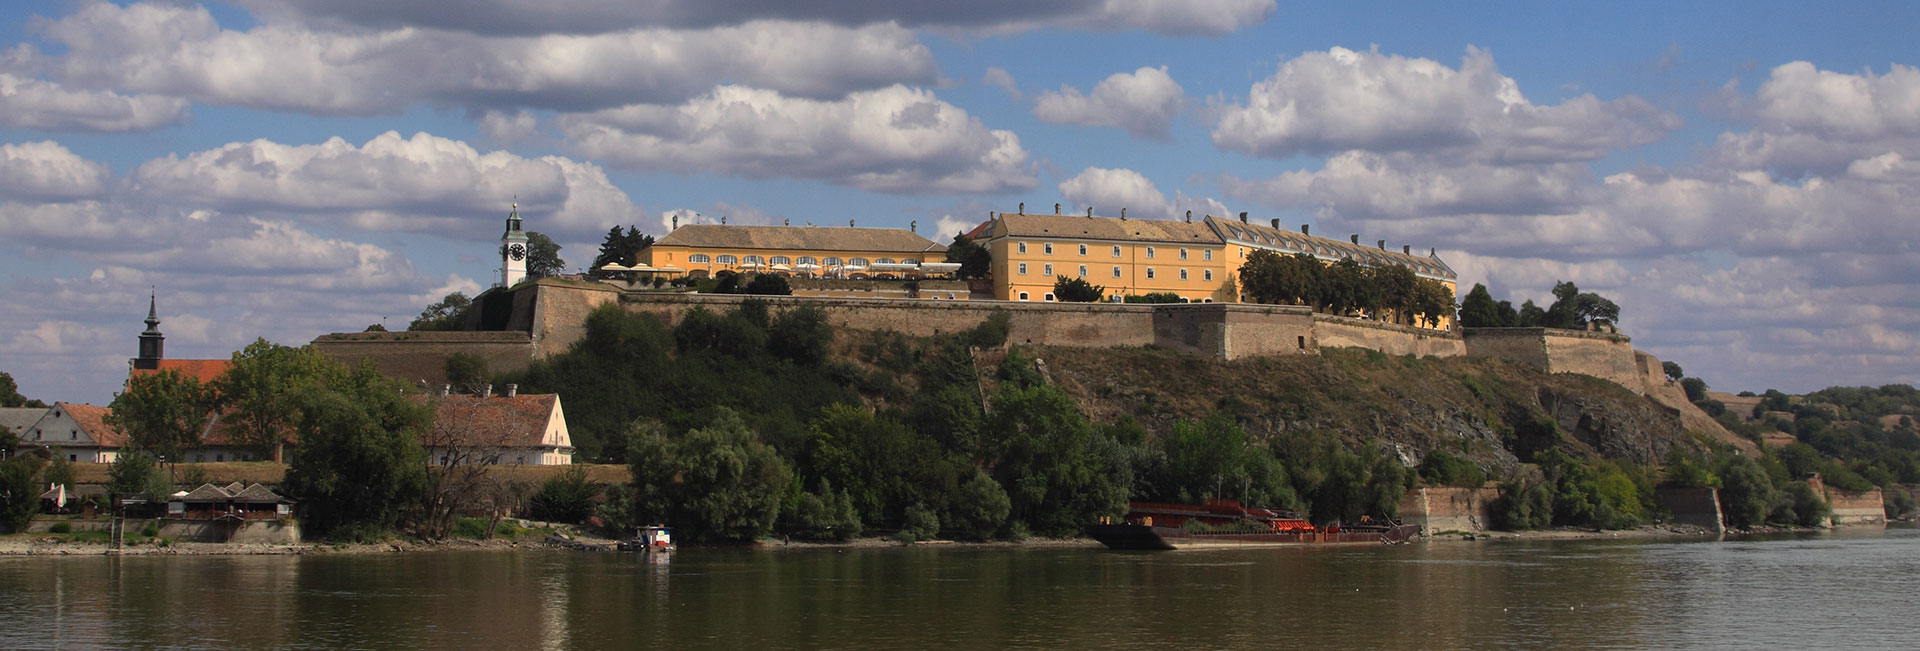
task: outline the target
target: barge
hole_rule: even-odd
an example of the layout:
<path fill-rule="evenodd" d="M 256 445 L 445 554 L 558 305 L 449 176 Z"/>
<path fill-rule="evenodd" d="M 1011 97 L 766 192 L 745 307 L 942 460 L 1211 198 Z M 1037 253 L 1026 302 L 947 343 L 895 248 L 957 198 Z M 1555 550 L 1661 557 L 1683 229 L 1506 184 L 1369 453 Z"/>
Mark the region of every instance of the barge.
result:
<path fill-rule="evenodd" d="M 1324 527 L 1314 526 L 1296 511 L 1245 507 L 1233 500 L 1208 500 L 1201 505 L 1132 502 L 1122 522 L 1104 522 L 1087 527 L 1086 534 L 1113 550 L 1156 550 L 1277 546 L 1308 544 L 1372 543 L 1397 543 L 1407 541 L 1419 532 L 1419 526 L 1365 521 L 1357 525 L 1332 524 Z"/>

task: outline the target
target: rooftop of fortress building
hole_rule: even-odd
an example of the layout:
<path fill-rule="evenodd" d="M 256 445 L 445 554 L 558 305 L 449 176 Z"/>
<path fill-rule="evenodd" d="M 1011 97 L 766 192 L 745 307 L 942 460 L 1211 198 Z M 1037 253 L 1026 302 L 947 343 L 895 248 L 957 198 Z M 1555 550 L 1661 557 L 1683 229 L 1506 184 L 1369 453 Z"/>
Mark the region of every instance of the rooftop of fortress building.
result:
<path fill-rule="evenodd" d="M 1123 241 L 1138 241 L 1197 244 L 1222 244 L 1221 238 L 1204 224 L 1171 221 L 1100 217 L 1081 215 L 1038 215 L 1019 213 L 1001 213 L 990 231 L 994 237 L 1047 237 Z"/>
<path fill-rule="evenodd" d="M 1419 256 L 1412 253 L 1410 247 L 1397 251 L 1385 248 L 1383 244 L 1371 247 L 1351 241 L 1336 240 L 1273 227 L 1208 216 L 1205 221 L 1228 240 L 1295 253 L 1308 253 L 1324 259 L 1337 259 L 1350 257 L 1364 263 L 1406 265 L 1419 274 L 1449 279 L 1457 279 L 1457 274 L 1436 255 Z"/>
<path fill-rule="evenodd" d="M 656 245 L 740 249 L 863 251 L 909 253 L 944 252 L 946 247 L 931 241 L 907 229 L 803 226 L 759 226 L 701 224 L 681 226 L 659 240 Z"/>
<path fill-rule="evenodd" d="M 182 359 L 163 359 L 158 361 L 158 369 L 132 369 L 129 377 L 149 375 L 170 371 L 175 371 L 185 377 L 193 379 L 202 384 L 210 383 L 221 375 L 232 362 L 228 359 L 212 359 L 204 360 Z"/>

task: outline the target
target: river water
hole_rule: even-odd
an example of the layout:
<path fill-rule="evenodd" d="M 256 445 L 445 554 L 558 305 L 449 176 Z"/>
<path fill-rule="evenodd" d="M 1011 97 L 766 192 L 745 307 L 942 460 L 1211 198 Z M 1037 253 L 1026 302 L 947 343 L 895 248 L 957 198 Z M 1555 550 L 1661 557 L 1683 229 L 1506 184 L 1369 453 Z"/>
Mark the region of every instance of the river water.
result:
<path fill-rule="evenodd" d="M 0 648 L 377 648 L 514 649 L 695 648 L 1525 648 L 1914 648 L 1919 642 L 1920 529 L 1898 527 L 1749 540 L 1496 542 L 1123 553 L 1081 548 L 977 548 L 954 546 L 795 550 L 689 549 L 662 565 L 632 555 L 541 550 L 349 555 L 217 557 L 0 557 Z"/>

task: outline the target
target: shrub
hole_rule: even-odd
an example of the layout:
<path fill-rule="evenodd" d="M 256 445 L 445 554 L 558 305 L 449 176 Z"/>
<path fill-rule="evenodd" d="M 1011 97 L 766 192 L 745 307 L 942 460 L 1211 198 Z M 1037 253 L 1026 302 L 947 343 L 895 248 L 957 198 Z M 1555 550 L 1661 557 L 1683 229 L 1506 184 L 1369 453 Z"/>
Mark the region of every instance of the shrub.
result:
<path fill-rule="evenodd" d="M 1886 517 L 1891 519 L 1904 517 L 1915 512 L 1916 508 L 1916 501 L 1910 492 L 1902 488 L 1894 487 L 1886 491 L 1883 506 Z"/>
<path fill-rule="evenodd" d="M 1809 484 L 1801 482 L 1791 482 L 1783 490 L 1783 501 L 1787 508 L 1779 515 L 1790 515 L 1790 521 L 1795 524 L 1811 527 L 1823 525 L 1831 514 L 1831 507 L 1812 488 Z"/>
<path fill-rule="evenodd" d="M 570 466 L 555 476 L 543 482 L 540 489 L 529 501 L 529 515 L 536 520 L 573 524 L 584 521 L 593 511 L 593 499 L 601 494 L 603 488 L 600 484 L 588 480 L 585 466 Z"/>
<path fill-rule="evenodd" d="M 49 533 L 62 534 L 70 533 L 72 529 L 71 525 L 66 522 L 59 522 L 49 526 Z"/>
<path fill-rule="evenodd" d="M 1419 467 L 1419 475 L 1431 484 L 1446 486 L 1478 487 L 1484 484 L 1486 480 L 1485 474 L 1478 466 L 1467 460 L 1437 449 L 1428 453 Z"/>
<path fill-rule="evenodd" d="M 791 295 L 792 291 L 789 283 L 785 277 L 772 274 L 758 274 L 741 289 L 740 293 L 756 295 Z"/>
<path fill-rule="evenodd" d="M 1056 281 L 1054 288 L 1054 293 L 1057 300 L 1063 302 L 1096 302 L 1102 300 L 1105 294 L 1105 287 L 1092 284 L 1083 278 L 1069 278 L 1061 275 Z"/>
<path fill-rule="evenodd" d="M 1125 303 L 1164 304 L 1175 304 L 1183 302 L 1181 298 L 1178 294 L 1170 292 L 1155 292 L 1142 295 L 1128 295 L 1123 298 Z"/>
<path fill-rule="evenodd" d="M 899 541 L 909 543 L 919 540 L 929 540 L 936 536 L 940 528 L 939 519 L 935 513 L 921 504 L 917 503 L 908 507 L 905 512 L 905 521 L 903 527 L 896 536 Z"/>
<path fill-rule="evenodd" d="M 1543 528 L 1551 523 L 1553 494 L 1545 484 L 1516 479 L 1501 483 L 1501 496 L 1492 504 L 1493 527 L 1500 530 L 1517 531 Z"/>
<path fill-rule="evenodd" d="M 159 532 L 158 524 L 149 521 L 140 531 L 140 535 L 151 538 L 157 536 Z"/>

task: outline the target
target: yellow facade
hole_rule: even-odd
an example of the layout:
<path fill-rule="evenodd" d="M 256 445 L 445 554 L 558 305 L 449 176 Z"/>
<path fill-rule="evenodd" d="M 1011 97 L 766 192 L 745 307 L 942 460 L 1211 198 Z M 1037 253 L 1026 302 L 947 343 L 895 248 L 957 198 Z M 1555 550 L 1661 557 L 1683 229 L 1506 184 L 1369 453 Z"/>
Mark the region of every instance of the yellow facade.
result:
<path fill-rule="evenodd" d="M 754 272 L 798 276 L 853 278 L 891 278 L 916 277 L 944 271 L 944 247 L 903 229 L 769 226 L 690 225 L 679 228 L 638 254 L 638 263 L 645 267 L 681 270 L 694 278 L 707 278 L 732 273 Z"/>
<path fill-rule="evenodd" d="M 1060 278 L 1083 278 L 1093 285 L 1102 286 L 1108 298 L 1164 293 L 1174 293 L 1191 302 L 1229 302 L 1236 299 L 1227 280 L 1228 270 L 1222 244 L 1172 241 L 1121 241 L 1064 237 L 1008 236 L 991 239 L 988 247 L 992 257 L 991 271 L 996 299 L 1019 301 L 1052 301 L 1055 284 Z"/>
<path fill-rule="evenodd" d="M 639 256 L 640 262 L 653 267 L 677 267 L 696 277 L 713 277 L 720 274 L 754 272 L 801 276 L 830 276 L 851 278 L 900 277 L 904 270 L 874 270 L 871 264 L 943 262 L 945 253 L 936 253 L 930 258 L 923 254 L 905 254 L 895 251 L 855 250 L 755 249 L 655 245 L 643 250 Z M 800 268 L 805 264 L 818 265 L 815 269 Z M 849 267 L 861 267 L 857 270 L 848 271 Z"/>

